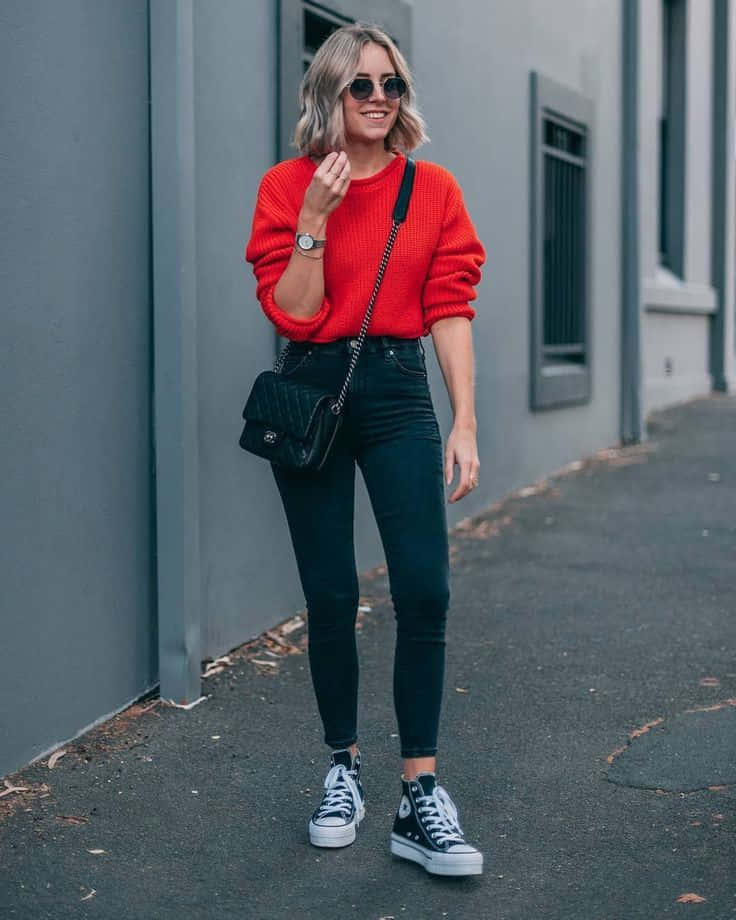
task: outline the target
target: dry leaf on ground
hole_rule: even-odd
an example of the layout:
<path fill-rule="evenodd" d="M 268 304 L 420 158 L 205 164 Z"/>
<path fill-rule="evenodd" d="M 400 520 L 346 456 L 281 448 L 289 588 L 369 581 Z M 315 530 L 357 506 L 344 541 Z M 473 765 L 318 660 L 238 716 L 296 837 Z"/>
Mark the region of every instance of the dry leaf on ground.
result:
<path fill-rule="evenodd" d="M 9 780 L 5 779 L 4 783 L 6 787 L 0 794 L 0 798 L 1 797 L 14 793 L 18 793 L 25 792 L 29 791 L 29 787 L 19 786 L 14 786 Z"/>
<path fill-rule="evenodd" d="M 690 892 L 680 895 L 677 899 L 677 903 L 703 903 L 707 899 L 695 893 Z"/>
<path fill-rule="evenodd" d="M 58 750 L 52 754 L 48 761 L 48 768 L 53 769 L 58 760 L 62 757 L 67 753 L 65 749 L 61 750 Z"/>

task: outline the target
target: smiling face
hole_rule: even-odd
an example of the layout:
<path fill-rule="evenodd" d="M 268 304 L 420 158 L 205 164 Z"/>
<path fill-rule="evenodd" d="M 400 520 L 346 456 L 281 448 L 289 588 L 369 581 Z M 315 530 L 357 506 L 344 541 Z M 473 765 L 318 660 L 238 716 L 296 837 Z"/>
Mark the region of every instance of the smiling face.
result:
<path fill-rule="evenodd" d="M 383 148 L 385 138 L 393 126 L 398 116 L 400 100 L 387 99 L 379 83 L 396 73 L 387 51 L 380 45 L 370 42 L 362 47 L 357 73 L 353 76 L 368 77 L 373 83 L 373 91 L 367 100 L 359 101 L 354 99 L 346 87 L 342 93 L 345 136 L 348 144 L 375 144 Z"/>

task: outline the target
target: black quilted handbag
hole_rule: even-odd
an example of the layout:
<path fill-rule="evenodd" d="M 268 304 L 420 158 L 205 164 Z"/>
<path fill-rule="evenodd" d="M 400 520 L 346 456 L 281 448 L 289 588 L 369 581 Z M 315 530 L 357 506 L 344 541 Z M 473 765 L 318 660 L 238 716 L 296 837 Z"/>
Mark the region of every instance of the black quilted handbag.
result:
<path fill-rule="evenodd" d="M 317 472 L 323 467 L 342 421 L 342 413 L 349 386 L 366 334 L 375 300 L 383 278 L 399 227 L 405 219 L 412 190 L 415 168 L 415 161 L 407 155 L 401 185 L 393 213 L 392 224 L 375 283 L 343 385 L 337 397 L 322 389 L 285 376 L 281 372 L 289 347 L 288 343 L 278 357 L 272 371 L 264 371 L 257 376 L 242 413 L 245 423 L 239 442 L 240 447 L 286 469 L 302 472 Z"/>

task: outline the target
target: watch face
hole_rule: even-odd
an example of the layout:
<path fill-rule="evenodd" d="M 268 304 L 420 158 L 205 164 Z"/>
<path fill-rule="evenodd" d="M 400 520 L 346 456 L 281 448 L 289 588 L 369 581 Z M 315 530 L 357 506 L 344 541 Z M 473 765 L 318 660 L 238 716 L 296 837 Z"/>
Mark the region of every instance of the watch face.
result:
<path fill-rule="evenodd" d="M 313 238 L 308 234 L 301 234 L 298 238 L 298 243 L 301 249 L 310 250 L 313 246 Z"/>

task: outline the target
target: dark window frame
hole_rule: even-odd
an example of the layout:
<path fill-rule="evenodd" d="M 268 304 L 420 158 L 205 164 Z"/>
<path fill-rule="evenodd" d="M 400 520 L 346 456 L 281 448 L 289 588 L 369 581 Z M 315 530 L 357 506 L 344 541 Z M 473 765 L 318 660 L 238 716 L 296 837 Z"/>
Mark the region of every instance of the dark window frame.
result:
<path fill-rule="evenodd" d="M 535 411 L 589 402 L 592 394 L 592 358 L 590 261 L 592 174 L 592 129 L 595 105 L 589 98 L 532 70 L 530 76 L 530 320 L 530 409 Z M 567 319 L 568 328 L 574 328 L 576 341 L 564 343 L 545 343 L 545 319 L 548 331 L 561 319 L 545 317 L 545 298 L 549 299 L 551 287 L 545 271 L 545 222 L 551 218 L 546 211 L 545 177 L 550 163 L 565 163 L 578 170 L 580 178 L 576 180 L 577 226 L 578 237 L 564 241 L 568 255 L 577 247 L 582 253 L 574 264 L 578 271 L 570 283 L 578 304 L 572 320 Z M 576 143 L 579 149 L 568 152 L 548 144 L 546 132 L 550 123 Z"/>

